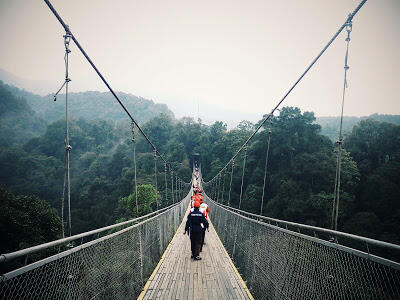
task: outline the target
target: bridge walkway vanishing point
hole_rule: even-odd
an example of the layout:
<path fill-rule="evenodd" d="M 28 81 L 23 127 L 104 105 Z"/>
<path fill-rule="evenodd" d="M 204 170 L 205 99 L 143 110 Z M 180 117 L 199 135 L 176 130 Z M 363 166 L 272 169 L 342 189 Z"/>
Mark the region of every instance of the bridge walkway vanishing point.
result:
<path fill-rule="evenodd" d="M 183 220 L 174 237 L 164 253 L 153 273 L 150 277 L 138 299 L 253 299 L 245 284 L 221 242 L 210 220 L 210 228 L 205 237 L 205 244 L 201 253 L 202 260 L 196 261 L 191 258 L 190 240 L 187 235 L 183 234 L 186 221 L 186 217 L 190 209 L 188 209 Z"/>

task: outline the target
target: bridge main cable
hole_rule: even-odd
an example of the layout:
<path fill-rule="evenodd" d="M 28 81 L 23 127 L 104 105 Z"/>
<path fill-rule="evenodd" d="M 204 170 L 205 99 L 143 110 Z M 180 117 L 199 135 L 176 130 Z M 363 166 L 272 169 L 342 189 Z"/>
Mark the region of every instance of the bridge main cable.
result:
<path fill-rule="evenodd" d="M 115 98 L 127 114 L 131 120 L 139 130 L 161 159 L 172 168 L 172 166 L 161 154 L 149 138 L 141 128 L 134 118 L 122 102 L 103 76 L 90 58 L 70 30 L 68 25 L 66 24 L 50 2 L 49 0 L 44 0 L 44 1 L 58 20 L 68 34 L 70 34 L 71 38 L 93 68 L 104 83 Z"/>
<path fill-rule="evenodd" d="M 312 62 L 302 74 L 278 103 L 267 116 L 262 121 L 252 134 L 249 137 L 232 158 L 228 162 L 209 182 L 213 180 L 226 168 L 227 168 L 232 161 L 236 158 L 241 151 L 249 142 L 255 135 L 265 123 L 267 121 L 271 118 L 273 114 L 292 91 L 308 72 L 318 60 L 324 53 L 332 43 L 343 30 L 349 22 L 351 22 L 354 17 L 365 3 L 368 0 L 362 0 L 360 4 L 356 8 L 348 17 L 344 23 L 329 41 L 323 49 Z"/>

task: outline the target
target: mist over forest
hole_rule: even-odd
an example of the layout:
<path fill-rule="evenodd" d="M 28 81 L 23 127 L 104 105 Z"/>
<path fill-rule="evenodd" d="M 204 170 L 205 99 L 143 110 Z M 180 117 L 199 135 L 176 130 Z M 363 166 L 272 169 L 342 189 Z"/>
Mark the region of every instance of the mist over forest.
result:
<path fill-rule="evenodd" d="M 64 176 L 65 138 L 65 111 L 63 95 L 59 95 L 56 102 L 51 95 L 39 96 L 0 82 L 0 218 L 1 254 L 35 245 L 61 237 L 61 201 Z M 335 144 L 339 121 L 338 117 L 316 118 L 312 112 L 303 112 L 297 107 L 284 107 L 271 123 L 267 123 L 248 145 L 242 209 L 255 213 L 260 213 L 268 130 L 272 130 L 263 214 L 275 218 L 329 228 L 334 185 L 337 152 Z M 86 92 L 70 94 L 71 196 L 72 234 L 76 234 L 137 216 L 133 201 L 133 154 L 131 124 L 125 114 L 109 93 Z M 397 229 L 400 225 L 400 116 L 375 114 L 365 118 L 345 117 L 339 221 L 339 230 L 385 241 L 400 244 L 400 235 Z M 158 149 L 173 166 L 180 177 L 190 180 L 193 153 L 200 153 L 202 170 L 205 181 L 211 180 L 236 152 L 258 125 L 245 120 L 230 131 L 222 120 L 209 125 L 188 117 L 176 119 L 166 105 L 128 94 L 120 93 L 121 98 Z M 157 206 L 165 207 L 173 202 L 170 191 L 165 195 L 164 166 L 159 159 L 157 174 L 159 196 L 156 204 L 155 197 L 153 152 L 141 135 L 136 133 L 139 194 L 139 215 L 154 211 Z M 236 160 L 232 180 L 231 206 L 238 207 L 243 157 L 241 153 Z M 226 204 L 228 191 L 226 187 L 222 198 Z M 172 178 L 167 174 L 168 189 Z"/>

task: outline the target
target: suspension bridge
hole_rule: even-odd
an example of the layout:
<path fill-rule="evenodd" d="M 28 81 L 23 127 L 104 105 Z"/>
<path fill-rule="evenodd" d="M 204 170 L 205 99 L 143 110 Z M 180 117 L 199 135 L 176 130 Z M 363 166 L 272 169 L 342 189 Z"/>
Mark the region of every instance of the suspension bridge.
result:
<path fill-rule="evenodd" d="M 65 61 L 66 69 L 65 80 L 59 91 L 65 87 L 66 113 L 65 176 L 62 199 L 67 198 L 69 236 L 65 236 L 64 227 L 62 239 L 0 256 L 0 263 L 6 264 L 14 260 L 25 260 L 39 253 L 48 253 L 45 257 L 2 274 L 0 280 L 0 298 L 6 299 L 249 299 L 400 299 L 400 263 L 375 255 L 370 250 L 378 247 L 388 249 L 399 255 L 400 246 L 372 239 L 337 231 L 337 219 L 339 203 L 342 131 L 339 131 L 337 164 L 333 204 L 331 230 L 262 216 L 264 193 L 262 197 L 260 214 L 254 214 L 241 210 L 244 171 L 246 167 L 247 144 L 271 117 L 275 111 L 343 30 L 347 30 L 342 112 L 347 84 L 348 52 L 353 18 L 366 1 L 361 2 L 305 71 L 230 160 L 211 181 L 205 182 L 200 172 L 200 185 L 205 192 L 206 201 L 211 209 L 209 216 L 211 225 L 202 254 L 203 261 L 195 261 L 190 258 L 190 241 L 183 234 L 183 228 L 188 211 L 194 179 L 184 181 L 158 150 L 117 96 L 49 1 L 44 0 L 64 28 Z M 173 204 L 137 218 L 76 235 L 71 235 L 69 153 L 72 148 L 69 144 L 68 117 L 68 59 L 70 39 L 74 42 L 132 121 L 132 138 L 134 153 L 134 184 L 137 192 L 135 130 L 142 134 L 152 148 L 154 156 L 154 182 L 157 194 L 162 192 L 157 189 L 157 162 L 161 160 L 165 168 L 165 199 L 168 194 L 167 172 L 171 175 L 170 187 Z M 238 208 L 231 207 L 232 173 L 239 154 L 243 152 L 242 177 Z M 342 239 L 363 245 L 364 249 L 346 246 Z M 264 191 L 267 168 L 270 135 L 269 131 L 264 176 Z M 225 185 L 225 173 L 231 174 L 229 187 Z M 229 189 L 228 200 L 223 197 Z M 64 200 L 61 213 L 64 218 Z"/>

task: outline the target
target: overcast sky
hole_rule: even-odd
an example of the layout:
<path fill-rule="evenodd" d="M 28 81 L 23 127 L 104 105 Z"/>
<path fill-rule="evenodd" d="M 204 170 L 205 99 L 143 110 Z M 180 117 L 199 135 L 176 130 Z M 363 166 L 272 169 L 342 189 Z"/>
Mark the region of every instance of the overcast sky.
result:
<path fill-rule="evenodd" d="M 52 0 L 53 5 L 114 89 L 130 93 L 167 104 L 179 118 L 184 115 L 199 116 L 206 124 L 219 119 L 233 125 L 244 119 L 256 122 L 276 104 L 343 23 L 360 1 L 350 0 L 289 0 L 285 1 L 253 0 L 242 1 L 208 0 L 199 1 L 185 0 L 134 1 L 130 0 Z M 354 18 L 349 53 L 348 89 L 344 111 L 346 115 L 361 116 L 376 113 L 400 114 L 400 103 L 397 89 L 400 84 L 400 0 L 369 0 Z M 26 79 L 54 82 L 56 86 L 49 93 L 56 90 L 64 75 L 63 29 L 42 0 L 0 0 L 0 68 Z M 339 116 L 344 71 L 345 37 L 344 31 L 283 104 L 299 107 L 303 110 L 314 111 L 319 116 Z M 107 90 L 73 44 L 70 60 L 71 91 Z"/>

